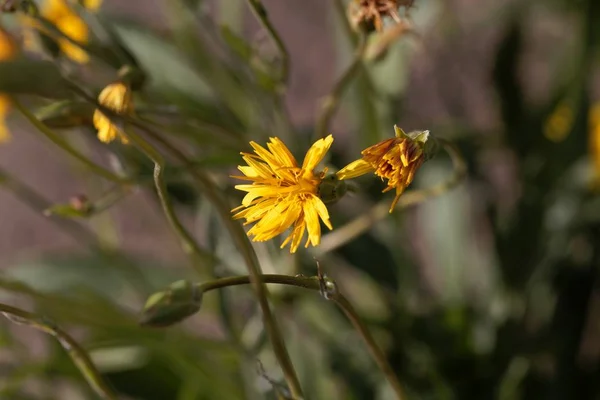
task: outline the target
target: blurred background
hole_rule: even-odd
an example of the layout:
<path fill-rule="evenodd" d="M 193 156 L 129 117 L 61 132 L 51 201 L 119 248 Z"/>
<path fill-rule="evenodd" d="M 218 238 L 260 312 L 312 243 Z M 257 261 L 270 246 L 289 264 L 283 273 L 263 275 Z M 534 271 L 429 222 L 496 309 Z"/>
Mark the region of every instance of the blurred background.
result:
<path fill-rule="evenodd" d="M 325 165 L 337 170 L 360 156 L 361 149 L 392 136 L 394 123 L 406 130 L 426 130 L 458 145 L 469 169 L 466 179 L 454 190 L 374 222 L 357 237 L 336 237 L 336 230 L 391 197 L 377 178 L 358 178 L 356 191 L 329 208 L 334 230 L 323 234 L 322 246 L 291 254 L 278 248 L 282 240 L 254 244 L 265 273 L 316 275 L 315 257 L 356 308 L 397 373 L 408 399 L 600 399 L 600 295 L 597 270 L 600 265 L 600 199 L 597 191 L 600 174 L 600 2 L 552 0 L 416 0 L 408 12 L 415 33 L 398 37 L 379 58 L 365 60 L 344 95 L 329 130 L 336 139 Z M 242 260 L 211 205 L 174 159 L 167 158 L 168 189 L 181 219 L 205 250 L 222 260 L 197 276 L 165 218 L 151 182 L 152 164 L 130 146 L 100 144 L 91 125 L 59 130 L 61 137 L 103 167 L 136 177 L 136 185 L 122 187 L 96 176 L 41 135 L 15 111 L 9 121 L 11 140 L 0 146 L 0 300 L 48 317 L 79 340 L 108 382 L 122 398 L 156 400 L 276 398 L 284 382 L 263 330 L 260 313 L 250 287 L 227 288 L 219 295 L 207 294 L 200 312 L 179 325 L 162 329 L 138 327 L 138 316 L 148 295 L 179 279 L 201 281 L 220 276 L 247 274 Z M 262 1 L 289 54 L 289 82 L 286 88 L 277 81 L 284 59 L 244 0 L 198 1 L 104 1 L 97 13 L 74 7 L 91 29 L 90 44 L 108 50 L 81 66 L 59 56 L 54 62 L 94 94 L 116 78 L 121 50 L 147 75 L 146 85 L 136 94 L 137 115 L 154 120 L 158 131 L 181 148 L 212 177 L 234 208 L 242 198 L 230 177 L 251 139 L 262 144 L 271 136 L 281 137 L 300 161 L 310 145 L 323 101 L 353 60 L 353 35 L 349 32 L 345 1 Z M 357 334 L 335 305 L 313 292 L 272 285 L 272 305 L 285 333 L 286 343 L 308 399 L 390 399 L 395 397 Z M 0 399 L 91 399 L 96 398 L 62 348 L 48 335 L 3 320 L 0 324 Z M 452 176 L 452 162 L 443 152 L 420 169 L 409 191 L 434 186 Z M 61 210 L 75 197 L 104 203 L 98 212 L 75 216 Z M 4 14 L 0 22 L 19 41 L 25 37 L 19 16 Z M 34 112 L 51 101 L 28 95 L 23 101 Z M 26 51 L 30 58 L 50 58 L 39 49 Z M 385 31 L 371 36 L 374 43 Z"/>

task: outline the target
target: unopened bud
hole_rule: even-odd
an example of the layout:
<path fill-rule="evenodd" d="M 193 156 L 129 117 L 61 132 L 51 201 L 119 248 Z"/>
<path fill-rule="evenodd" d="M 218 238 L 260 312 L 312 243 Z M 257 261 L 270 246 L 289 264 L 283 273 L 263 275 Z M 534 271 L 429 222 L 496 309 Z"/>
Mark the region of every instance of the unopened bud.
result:
<path fill-rule="evenodd" d="M 318 188 L 318 195 L 321 200 L 326 204 L 333 204 L 340 200 L 348 191 L 348 186 L 346 180 L 341 180 L 334 174 L 329 174 L 323 178 Z"/>
<path fill-rule="evenodd" d="M 154 294 L 149 297 L 144 307 L 140 320 L 140 325 L 155 327 L 165 327 L 173 325 L 180 322 L 197 313 L 200 309 L 202 295 L 194 284 L 188 281 L 183 280 L 172 283 L 166 290 Z"/>
<path fill-rule="evenodd" d="M 87 197 L 84 195 L 77 195 L 69 199 L 69 204 L 55 204 L 44 210 L 44 215 L 48 216 L 55 215 L 66 218 L 84 218 L 89 217 L 94 208 Z"/>
<path fill-rule="evenodd" d="M 138 67 L 130 65 L 125 65 L 119 69 L 118 74 L 119 80 L 129 85 L 130 88 L 134 91 L 140 90 L 143 86 L 146 80 L 146 77 L 143 71 Z"/>

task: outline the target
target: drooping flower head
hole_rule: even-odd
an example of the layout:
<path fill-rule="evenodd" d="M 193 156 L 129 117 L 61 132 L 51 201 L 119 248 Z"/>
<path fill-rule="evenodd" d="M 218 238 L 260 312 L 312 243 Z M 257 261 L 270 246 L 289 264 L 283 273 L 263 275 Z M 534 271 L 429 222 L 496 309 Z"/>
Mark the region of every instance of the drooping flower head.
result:
<path fill-rule="evenodd" d="M 236 185 L 236 189 L 247 192 L 240 206 L 232 210 L 234 219 L 246 218 L 245 224 L 256 223 L 247 233 L 254 241 L 267 241 L 285 232 L 288 228 L 292 227 L 291 234 L 286 238 L 281 247 L 291 244 L 290 252 L 295 253 L 306 231 L 309 231 L 305 247 L 310 245 L 317 246 L 320 242 L 321 232 L 320 219 L 330 229 L 332 229 L 327 208 L 318 195 L 319 186 L 325 175 L 326 170 L 319 172 L 314 171 L 331 146 L 333 139 L 331 135 L 317 141 L 308 149 L 301 167 L 289 150 L 279 138 L 270 138 L 267 149 L 254 142 L 250 142 L 255 154 L 241 153 L 247 165 L 237 167 L 245 176 L 235 176 L 235 178 L 251 182 L 250 184 Z"/>
<path fill-rule="evenodd" d="M 19 51 L 15 42 L 9 34 L 0 28 L 0 62 L 14 58 Z M 0 143 L 9 139 L 9 133 L 5 123 L 5 120 L 10 108 L 10 101 L 9 97 L 1 93 L 0 94 Z"/>
<path fill-rule="evenodd" d="M 89 29 L 87 25 L 83 20 L 65 0 L 46 0 L 41 11 L 41 16 L 53 24 L 65 35 L 74 41 L 81 44 L 86 44 L 89 39 Z M 78 63 L 87 63 L 89 60 L 89 55 L 81 48 L 63 37 L 58 37 L 56 40 L 61 52 L 69 58 Z M 91 11 L 97 11 L 102 3 L 102 0 L 86 0 L 81 2 L 82 6 Z M 31 25 L 37 27 L 40 31 L 46 32 L 36 21 L 31 21 Z"/>
<path fill-rule="evenodd" d="M 118 114 L 125 115 L 133 113 L 133 102 L 130 87 L 123 82 L 119 81 L 110 84 L 103 89 L 99 95 L 98 102 L 103 106 L 113 111 Z M 97 109 L 94 113 L 93 118 L 93 124 L 98 131 L 97 135 L 99 140 L 105 143 L 108 143 L 119 137 L 122 143 L 128 143 L 127 138 L 118 126 L 113 123 L 101 110 Z"/>
<path fill-rule="evenodd" d="M 337 177 L 342 180 L 354 178 L 368 173 L 373 172 L 383 180 L 387 180 L 387 186 L 382 192 L 390 191 L 395 188 L 396 194 L 389 211 L 392 212 L 404 190 L 412 183 L 416 171 L 426 159 L 425 146 L 429 138 L 429 131 L 415 131 L 407 134 L 401 129 L 395 126 L 396 137 L 385 140 L 362 151 L 362 158 L 351 163 L 336 173 Z"/>

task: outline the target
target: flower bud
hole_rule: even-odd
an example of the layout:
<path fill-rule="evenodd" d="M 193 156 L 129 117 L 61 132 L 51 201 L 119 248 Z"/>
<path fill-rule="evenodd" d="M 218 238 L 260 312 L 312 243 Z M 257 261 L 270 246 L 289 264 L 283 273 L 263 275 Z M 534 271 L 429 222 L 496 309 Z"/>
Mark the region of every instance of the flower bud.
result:
<path fill-rule="evenodd" d="M 182 280 L 172 283 L 166 290 L 155 293 L 149 297 L 144 307 L 140 320 L 141 325 L 153 327 L 165 327 L 173 325 L 186 319 L 199 311 L 201 305 L 202 293 L 189 281 Z"/>
<path fill-rule="evenodd" d="M 138 67 L 133 66 L 129 65 L 125 65 L 119 69 L 118 73 L 119 79 L 123 82 L 128 84 L 133 91 L 140 90 L 143 86 L 146 80 L 146 77 L 143 71 Z"/>
<path fill-rule="evenodd" d="M 75 195 L 69 200 L 69 204 L 55 204 L 44 210 L 44 215 L 47 216 L 55 215 L 66 218 L 84 218 L 89 217 L 94 210 L 94 206 L 85 195 Z"/>
<path fill-rule="evenodd" d="M 340 180 L 335 174 L 329 174 L 323 178 L 318 187 L 318 195 L 321 200 L 326 204 L 333 204 L 340 200 L 348 191 L 348 186 L 345 180 Z"/>
<path fill-rule="evenodd" d="M 424 160 L 426 161 L 432 159 L 436 155 L 440 148 L 438 141 L 431 135 L 429 130 L 423 131 L 411 131 L 405 135 L 409 137 L 414 141 L 421 144 L 423 153 Z M 394 128 L 398 137 L 399 131 L 403 131 L 395 125 Z"/>

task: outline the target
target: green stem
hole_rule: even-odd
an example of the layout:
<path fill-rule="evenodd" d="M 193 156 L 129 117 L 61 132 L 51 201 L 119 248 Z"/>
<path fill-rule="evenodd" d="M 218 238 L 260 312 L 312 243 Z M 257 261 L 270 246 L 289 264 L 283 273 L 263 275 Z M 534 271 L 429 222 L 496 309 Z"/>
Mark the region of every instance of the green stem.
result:
<path fill-rule="evenodd" d="M 298 399 L 303 398 L 301 387 L 294 368 L 286 348 L 283 336 L 268 303 L 268 291 L 262 280 L 262 271 L 255 252 L 241 225 L 232 219 L 227 200 L 222 195 L 210 178 L 201 171 L 193 168 L 193 164 L 187 156 L 160 135 L 147 127 L 139 124 L 137 125 L 155 140 L 160 143 L 170 152 L 182 162 L 213 206 L 217 211 L 241 254 L 249 271 L 250 278 L 262 311 L 264 325 L 272 344 L 274 353 L 279 363 L 293 398 Z"/>
<path fill-rule="evenodd" d="M 379 347 L 367 328 L 362 322 L 356 311 L 349 301 L 341 294 L 337 294 L 332 299 L 342 310 L 362 338 L 378 366 L 385 376 L 388 382 L 392 387 L 397 399 L 400 400 L 404 397 L 401 385 L 395 373 L 382 350 Z"/>
<path fill-rule="evenodd" d="M 318 117 L 315 129 L 315 140 L 327 136 L 330 123 L 338 108 L 343 95 L 359 72 L 360 72 L 367 45 L 367 41 L 365 37 L 361 36 L 356 48 L 354 57 L 352 62 L 347 68 L 335 84 L 331 91 L 323 101 L 322 107 Z"/>
<path fill-rule="evenodd" d="M 325 254 L 349 242 L 367 231 L 377 222 L 389 216 L 389 201 L 385 200 L 376 205 L 369 211 L 361 215 L 343 226 L 328 234 L 323 236 L 319 247 L 314 249 L 313 255 L 317 256 Z M 433 187 L 413 191 L 405 193 L 398 202 L 395 209 L 401 209 L 418 204 L 430 199 L 441 195 L 449 191 L 460 184 L 466 177 L 467 169 L 465 161 L 457 148 L 451 143 L 442 139 L 437 139 L 451 157 L 454 172 L 447 180 Z"/>
<path fill-rule="evenodd" d="M 255 15 L 269 35 L 277 47 L 281 55 L 282 59 L 281 75 L 280 79 L 282 83 L 287 84 L 289 77 L 289 54 L 280 36 L 271 23 L 268 17 L 268 14 L 266 9 L 260 0 L 247 0 L 250 7 Z"/>
<path fill-rule="evenodd" d="M 294 398 L 303 398 L 302 391 L 294 368 L 284 343 L 283 336 L 271 311 L 268 301 L 268 291 L 261 279 L 262 271 L 255 252 L 241 225 L 232 219 L 227 200 L 207 175 L 202 171 L 196 169 L 194 163 L 181 151 L 162 136 L 144 124 L 134 119 L 125 119 L 121 116 L 117 115 L 111 110 L 98 104 L 94 98 L 90 96 L 76 84 L 71 83 L 70 88 L 77 94 L 89 102 L 96 105 L 113 123 L 121 124 L 127 122 L 143 131 L 156 142 L 160 144 L 176 158 L 180 160 L 219 214 L 244 260 L 249 272 L 254 290 L 263 314 L 263 321 L 273 347 L 273 351 L 280 365 L 287 383 Z M 164 183 L 159 180 L 156 187 L 164 193 L 163 199 L 167 200 L 165 212 L 174 217 L 174 221 L 179 222 L 172 210 L 164 189 Z M 162 157 L 153 148 L 152 156 L 159 155 L 156 159 L 162 162 Z M 178 233 L 188 236 L 186 231 L 177 229 Z M 162 168 L 159 164 L 159 178 L 163 177 L 161 172 Z M 134 134 L 133 141 L 138 136 Z"/>
<path fill-rule="evenodd" d="M 39 215 L 43 217 L 43 213 L 52 203 L 27 185 L 0 168 L 0 185 L 10 190 L 25 204 L 33 210 Z M 79 243 L 83 241 L 88 243 L 95 248 L 99 247 L 98 241 L 94 234 L 84 227 L 76 222 L 60 218 L 48 217 L 47 219 L 68 234 Z"/>
<path fill-rule="evenodd" d="M 57 326 L 41 317 L 23 310 L 4 304 L 0 304 L 0 313 L 12 322 L 19 324 L 26 325 L 51 335 L 55 338 L 65 350 L 75 365 L 83 375 L 87 382 L 98 396 L 102 399 L 107 400 L 117 400 L 117 396 L 102 378 L 100 373 L 87 353 L 71 336 Z"/>
<path fill-rule="evenodd" d="M 94 163 L 72 146 L 60 136 L 39 120 L 16 99 L 13 97 L 11 101 L 17 110 L 40 132 L 47 138 L 64 151 L 81 162 L 92 172 L 108 180 L 119 183 L 127 183 L 131 181 L 129 178 L 121 177 L 102 167 Z"/>
<path fill-rule="evenodd" d="M 153 176 L 156 190 L 161 205 L 169 223 L 181 241 L 182 247 L 186 253 L 192 257 L 194 268 L 201 274 L 205 274 L 216 261 L 215 257 L 201 248 L 196 241 L 179 220 L 174 210 L 167 191 L 166 183 L 164 176 L 165 161 L 161 154 L 147 141 L 140 136 L 128 129 L 126 135 L 154 164 L 154 172 Z"/>
<path fill-rule="evenodd" d="M 397 399 L 403 399 L 403 392 L 402 387 L 395 373 L 387 360 L 386 356 L 377 344 L 367 328 L 352 305 L 337 289 L 335 283 L 331 279 L 316 276 L 312 277 L 280 275 L 274 274 L 266 274 L 261 276 L 264 283 L 270 283 L 294 286 L 316 291 L 322 292 L 324 288 L 327 290 L 326 297 L 336 303 L 344 313 L 365 343 L 371 355 L 383 373 L 396 394 Z M 219 279 L 195 285 L 199 290 L 195 291 L 201 295 L 211 290 L 220 289 L 231 286 L 244 285 L 250 283 L 250 277 L 246 276 L 233 276 Z"/>

